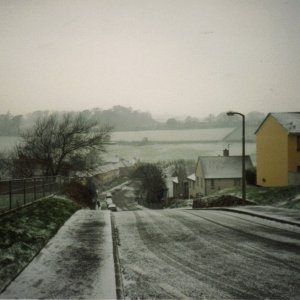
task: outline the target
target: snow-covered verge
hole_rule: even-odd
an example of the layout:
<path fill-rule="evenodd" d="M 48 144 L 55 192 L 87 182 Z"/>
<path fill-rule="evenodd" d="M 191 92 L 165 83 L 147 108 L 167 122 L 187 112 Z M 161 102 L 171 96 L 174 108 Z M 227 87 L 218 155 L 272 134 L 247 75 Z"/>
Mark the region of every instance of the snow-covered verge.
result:
<path fill-rule="evenodd" d="M 204 197 L 202 198 L 193 200 L 193 208 L 199 208 L 220 207 L 237 206 L 244 205 L 255 205 L 255 203 L 248 201 L 244 202 L 242 198 L 231 195 L 219 195 L 217 196 Z"/>
<path fill-rule="evenodd" d="M 256 205 L 269 205 L 279 207 L 287 208 L 300 209 L 300 186 L 276 187 L 265 187 L 251 186 L 247 186 L 246 192 L 246 196 L 247 200 L 253 201 Z M 220 195 L 224 194 L 233 195 L 241 198 L 241 188 L 229 188 L 220 191 L 215 195 Z"/>
<path fill-rule="evenodd" d="M 54 236 L 33 260 L 11 284 L 0 295 L 0 299 L 116 299 L 115 280 L 111 228 L 111 220 L 109 211 L 104 212 L 99 210 L 80 209 L 70 217 Z"/>
<path fill-rule="evenodd" d="M 193 199 L 178 199 L 174 198 L 176 199 L 168 199 L 166 203 L 165 208 L 191 208 L 193 204 Z"/>
<path fill-rule="evenodd" d="M 35 203 L 30 206 L 21 209 L 13 213 L 0 217 L 0 291 L 2 291 L 5 287 L 35 256 L 73 213 L 81 207 L 71 200 L 63 197 L 54 196 Z"/>

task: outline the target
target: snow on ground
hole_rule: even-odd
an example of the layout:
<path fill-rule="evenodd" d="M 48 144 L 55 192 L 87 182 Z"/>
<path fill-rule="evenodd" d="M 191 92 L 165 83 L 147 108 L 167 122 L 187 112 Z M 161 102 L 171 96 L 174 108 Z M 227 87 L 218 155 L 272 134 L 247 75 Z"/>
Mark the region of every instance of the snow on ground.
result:
<path fill-rule="evenodd" d="M 113 263 L 112 240 L 111 235 L 110 214 L 109 212 L 86 210 L 80 210 L 73 215 L 33 261 L 0 296 L 0 298 L 25 298 L 29 299 L 36 298 L 53 298 L 57 299 L 84 298 L 94 298 L 101 299 L 108 298 L 112 299 L 116 298 L 115 289 L 115 281 Z"/>
<path fill-rule="evenodd" d="M 245 206 L 241 207 L 241 206 L 236 208 L 232 207 L 231 209 L 236 209 L 240 211 L 243 211 L 255 213 L 258 215 L 267 216 L 284 220 L 299 223 L 300 225 L 300 210 L 296 209 L 292 209 L 282 208 L 270 206 L 260 206 L 256 205 L 258 206 Z"/>
<path fill-rule="evenodd" d="M 130 212 L 119 212 L 115 215 L 120 237 L 119 253 L 123 272 L 125 295 L 127 299 L 152 298 L 175 298 L 220 299 L 271 298 L 289 299 L 298 297 L 300 290 L 299 284 L 300 278 L 300 230 L 293 231 L 284 225 L 264 220 L 257 222 L 255 218 L 234 213 L 230 214 L 221 212 L 167 209 L 163 210 L 146 210 Z"/>

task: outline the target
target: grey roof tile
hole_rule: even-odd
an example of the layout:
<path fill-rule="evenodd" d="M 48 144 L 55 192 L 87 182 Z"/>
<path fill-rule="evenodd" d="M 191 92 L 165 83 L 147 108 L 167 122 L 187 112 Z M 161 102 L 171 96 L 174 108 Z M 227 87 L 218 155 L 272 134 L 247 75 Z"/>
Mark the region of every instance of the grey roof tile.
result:
<path fill-rule="evenodd" d="M 242 178 L 242 156 L 231 156 L 227 157 L 221 156 L 203 156 L 199 158 L 203 172 L 205 178 L 209 179 L 224 178 Z M 253 165 L 250 156 L 246 155 L 245 161 L 246 169 L 253 167 Z"/>
<path fill-rule="evenodd" d="M 281 112 L 283 113 L 271 113 L 271 114 L 284 128 L 288 133 L 300 133 L 300 112 L 285 112 L 287 113 Z"/>

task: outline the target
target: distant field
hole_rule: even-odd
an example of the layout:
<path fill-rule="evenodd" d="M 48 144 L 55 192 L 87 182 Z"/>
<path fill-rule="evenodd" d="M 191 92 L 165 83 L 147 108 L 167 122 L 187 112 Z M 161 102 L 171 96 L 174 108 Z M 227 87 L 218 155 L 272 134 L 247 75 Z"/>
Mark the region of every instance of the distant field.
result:
<path fill-rule="evenodd" d="M 132 145 L 112 145 L 108 147 L 107 152 L 104 156 L 104 158 L 109 158 L 115 156 L 121 157 L 127 159 L 134 157 L 141 159 L 143 161 L 152 162 L 162 160 L 161 161 L 183 159 L 190 159 L 197 160 L 198 156 L 203 155 L 222 155 L 223 148 L 228 147 L 228 143 L 220 142 L 213 142 L 211 143 L 200 143 L 156 144 L 150 144 L 138 146 Z M 254 165 L 256 161 L 256 143 L 246 143 L 246 154 L 250 154 Z M 230 151 L 230 155 L 241 155 L 242 151 L 241 147 L 241 143 L 230 143 L 229 147 Z"/>
<path fill-rule="evenodd" d="M 237 142 L 241 140 L 242 136 L 242 129 L 243 128 L 239 127 L 235 129 L 230 133 L 226 136 L 224 140 L 228 141 L 232 141 Z M 245 131 L 245 137 L 246 141 L 256 142 L 256 138 L 255 131 L 257 130 L 257 126 L 246 126 Z"/>
<path fill-rule="evenodd" d="M 12 150 L 15 145 L 20 141 L 20 137 L 4 136 L 0 136 L 0 152 L 3 152 Z"/>
<path fill-rule="evenodd" d="M 141 141 L 145 138 L 152 142 L 161 142 L 163 141 L 168 142 L 191 141 L 197 142 L 206 141 L 220 141 L 226 136 L 232 132 L 236 128 L 214 128 L 212 129 L 206 129 L 172 130 L 160 130 L 140 131 L 118 132 L 113 132 L 112 137 L 112 141 L 117 142 L 115 141 L 137 142 Z"/>
<path fill-rule="evenodd" d="M 223 149 L 229 146 L 231 156 L 232 155 L 241 155 L 242 151 L 240 142 L 234 142 L 230 143 L 221 141 L 223 136 L 232 129 L 226 128 L 228 129 L 212 129 L 190 130 L 182 130 L 172 131 L 168 130 L 160 131 L 119 132 L 113 133 L 113 141 L 117 141 L 117 137 L 121 141 L 140 141 L 146 136 L 151 143 L 144 145 L 125 145 L 119 144 L 108 146 L 107 153 L 103 155 L 104 159 L 116 156 L 128 159 L 135 157 L 145 161 L 152 162 L 160 160 L 192 159 L 196 160 L 199 155 L 222 155 Z M 0 151 L 6 151 L 12 149 L 15 144 L 21 139 L 17 137 L 0 137 Z M 246 154 L 250 154 L 254 164 L 256 160 L 256 148 L 255 143 L 246 143 Z M 156 143 L 152 141 L 162 142 L 163 141 L 176 142 L 171 144 L 166 143 L 162 144 Z M 210 142 L 204 142 L 209 136 L 216 141 Z M 192 143 L 184 143 L 184 141 L 193 141 L 192 138 L 196 141 Z M 202 138 L 202 142 L 196 140 Z"/>

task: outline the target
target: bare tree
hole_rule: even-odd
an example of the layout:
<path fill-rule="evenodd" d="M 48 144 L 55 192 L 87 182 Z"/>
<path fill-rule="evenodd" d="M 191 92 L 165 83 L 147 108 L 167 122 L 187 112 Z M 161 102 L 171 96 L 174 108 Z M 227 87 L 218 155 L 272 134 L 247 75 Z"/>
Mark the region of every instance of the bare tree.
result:
<path fill-rule="evenodd" d="M 53 175 L 66 174 L 69 170 L 81 169 L 85 168 L 79 162 L 84 162 L 88 154 L 93 150 L 100 152 L 105 152 L 106 146 L 109 142 L 112 128 L 107 126 L 100 128 L 97 122 L 88 119 L 81 113 L 75 115 L 67 113 L 60 116 L 53 114 L 37 119 L 33 127 L 25 132 L 21 136 L 23 141 L 15 147 L 13 158 L 14 164 L 14 174 L 20 176 L 32 176 L 37 169 L 41 170 L 42 175 Z"/>

